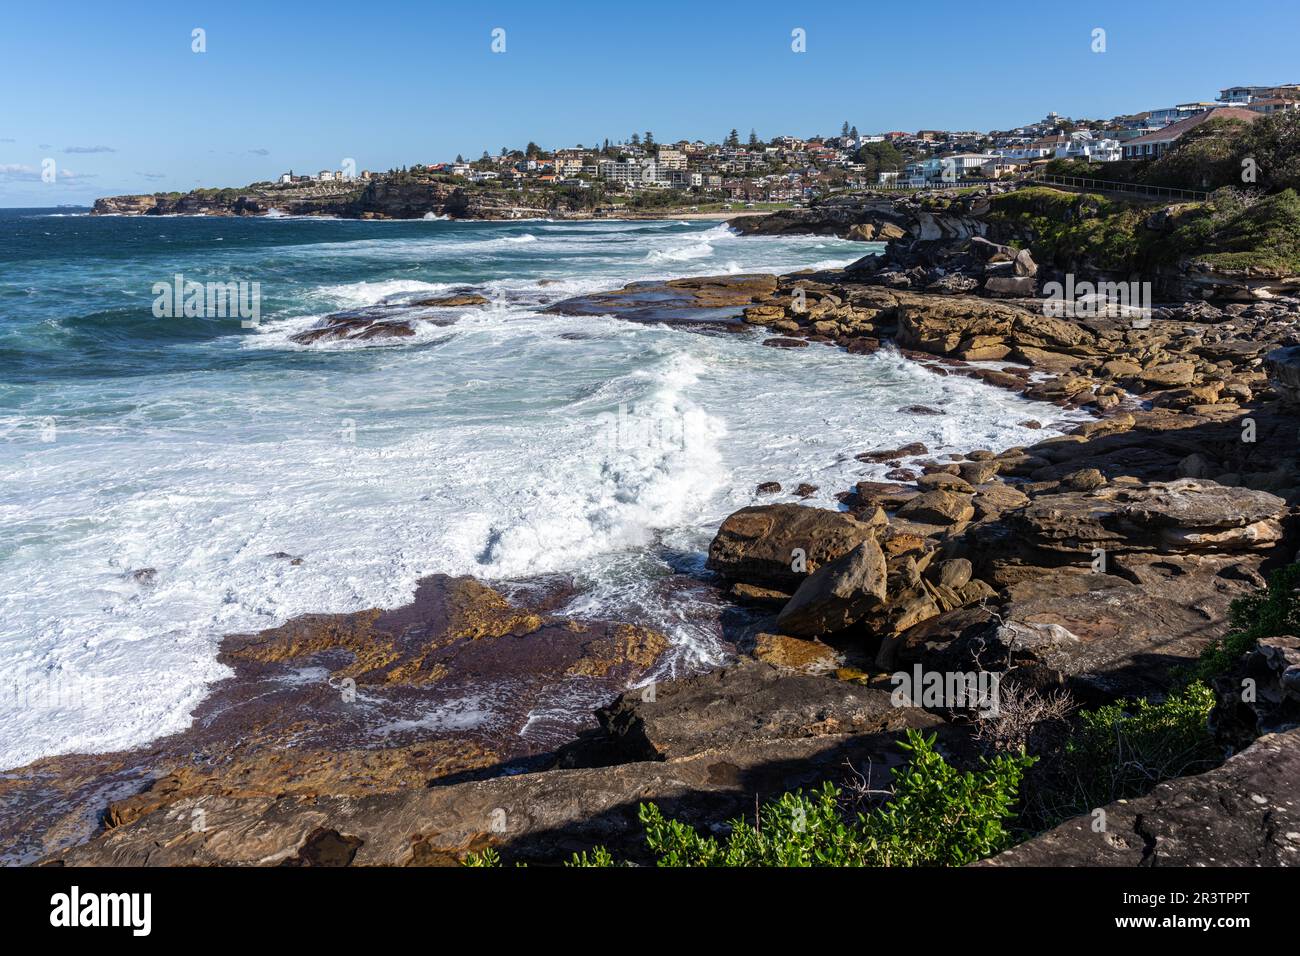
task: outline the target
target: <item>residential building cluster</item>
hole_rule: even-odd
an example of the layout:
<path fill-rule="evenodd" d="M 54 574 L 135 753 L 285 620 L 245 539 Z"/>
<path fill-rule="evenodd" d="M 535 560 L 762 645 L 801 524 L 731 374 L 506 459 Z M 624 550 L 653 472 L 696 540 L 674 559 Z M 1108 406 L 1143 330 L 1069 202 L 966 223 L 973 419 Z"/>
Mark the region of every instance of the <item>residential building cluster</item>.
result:
<path fill-rule="evenodd" d="M 831 193 L 891 185 L 921 186 L 945 182 L 998 179 L 1056 159 L 1106 163 L 1122 160 L 1158 158 L 1184 135 L 1210 119 L 1227 118 L 1250 122 L 1265 114 L 1300 109 L 1300 83 L 1269 86 L 1236 86 L 1223 89 L 1215 101 L 1189 101 L 1104 120 L 1075 120 L 1050 112 L 1041 120 L 1008 130 L 983 132 L 930 129 L 861 134 L 846 123 L 839 136 L 804 139 L 787 135 L 763 142 L 753 132 L 744 144 L 734 130 L 721 144 L 687 140 L 658 144 L 649 133 L 597 147 L 574 146 L 547 152 L 530 143 L 527 151 L 507 150 L 472 161 L 443 162 L 402 169 L 403 176 L 448 177 L 474 183 L 520 188 L 552 187 L 634 194 L 657 190 L 681 190 L 706 201 L 802 203 Z M 293 183 L 369 180 L 380 174 L 323 170 L 311 177 L 284 173 L 278 182 Z"/>

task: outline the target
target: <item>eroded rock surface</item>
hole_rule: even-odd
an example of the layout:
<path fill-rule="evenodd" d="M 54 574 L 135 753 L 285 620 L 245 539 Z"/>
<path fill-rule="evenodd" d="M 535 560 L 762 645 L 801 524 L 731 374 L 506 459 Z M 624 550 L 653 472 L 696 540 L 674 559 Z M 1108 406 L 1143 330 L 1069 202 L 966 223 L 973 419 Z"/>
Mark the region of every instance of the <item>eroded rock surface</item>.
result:
<path fill-rule="evenodd" d="M 1199 775 L 1180 778 L 1160 784 L 1149 795 L 1104 806 L 1105 831 L 1095 832 L 1096 815 L 1080 816 L 976 866 L 1300 866 L 1300 730 L 1262 737 L 1218 768 Z"/>

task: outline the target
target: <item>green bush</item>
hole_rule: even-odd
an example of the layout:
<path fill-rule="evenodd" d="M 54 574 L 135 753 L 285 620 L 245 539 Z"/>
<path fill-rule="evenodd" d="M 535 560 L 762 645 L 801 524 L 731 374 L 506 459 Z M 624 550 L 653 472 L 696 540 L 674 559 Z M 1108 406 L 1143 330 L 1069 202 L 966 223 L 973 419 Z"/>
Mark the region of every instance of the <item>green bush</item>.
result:
<path fill-rule="evenodd" d="M 1230 604 L 1229 617 L 1230 630 L 1227 636 L 1204 650 L 1195 668 L 1195 678 L 1207 681 L 1232 669 L 1243 655 L 1253 649 L 1261 638 L 1300 633 L 1300 563 L 1291 563 L 1270 574 L 1266 589 L 1236 599 Z"/>
<path fill-rule="evenodd" d="M 1263 637 L 1300 633 L 1300 564 L 1289 564 L 1270 575 L 1267 588 L 1233 600 L 1229 612 L 1230 632 L 1205 650 L 1198 661 L 1181 674 L 1182 688 L 1155 705 L 1146 700 L 1108 705 L 1076 714 L 1073 731 L 1063 747 L 1044 761 L 1027 782 L 1025 818 L 1036 826 L 1049 826 L 1112 801 L 1144 794 L 1166 779 L 1201 772 L 1218 764 L 1224 755 L 1207 724 L 1216 699 L 1208 682 L 1231 669 Z"/>
<path fill-rule="evenodd" d="M 1142 175 L 1142 182 L 1152 185 L 1192 189 L 1213 189 L 1242 184 L 1240 156 L 1243 140 L 1248 134 L 1248 123 L 1238 119 L 1212 119 L 1194 128 L 1182 136 L 1171 149 L 1149 165 Z"/>
<path fill-rule="evenodd" d="M 1196 680 L 1156 705 L 1143 698 L 1131 703 L 1115 703 L 1078 713 L 1075 728 L 1054 765 L 1050 782 L 1040 789 L 1043 823 L 1048 825 L 1117 800 L 1143 795 L 1163 780 L 1203 771 L 1217 764 L 1222 756 L 1208 728 L 1208 716 L 1216 700 L 1209 686 Z"/>
<path fill-rule="evenodd" d="M 1300 198 L 1294 190 L 1288 189 L 1249 204 L 1239 202 L 1210 233 L 1202 247 L 1196 248 L 1185 238 L 1183 243 L 1191 257 L 1221 269 L 1261 269 L 1282 274 L 1300 273 Z"/>
<path fill-rule="evenodd" d="M 909 763 L 893 770 L 893 793 L 887 803 L 865 814 L 845 812 L 845 794 L 828 781 L 818 791 L 787 793 L 763 806 L 752 823 L 740 817 L 730 821 L 726 839 L 702 835 L 689 825 L 666 818 L 655 804 L 641 804 L 639 814 L 648 847 L 661 867 L 958 866 L 979 860 L 1006 847 L 1011 842 L 1007 823 L 1012 819 L 1022 776 L 1035 759 L 1022 753 L 984 760 L 979 770 L 962 772 L 949 765 L 935 748 L 935 738 L 911 729 L 899 746 L 911 754 Z M 588 853 L 576 854 L 567 865 L 582 867 L 618 866 L 606 848 L 598 847 Z M 467 866 L 495 866 L 501 862 L 494 850 L 468 858 Z"/>

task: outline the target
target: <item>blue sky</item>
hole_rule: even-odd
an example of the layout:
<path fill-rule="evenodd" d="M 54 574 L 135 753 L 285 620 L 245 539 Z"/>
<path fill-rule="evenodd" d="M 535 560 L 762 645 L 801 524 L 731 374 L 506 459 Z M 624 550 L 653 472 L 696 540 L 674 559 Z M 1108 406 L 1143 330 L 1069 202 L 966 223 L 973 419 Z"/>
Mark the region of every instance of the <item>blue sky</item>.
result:
<path fill-rule="evenodd" d="M 658 139 L 721 138 L 733 127 L 762 135 L 834 133 L 846 119 L 864 131 L 929 128 L 999 129 L 1040 118 L 1049 110 L 1072 116 L 1106 116 L 1215 97 L 1224 85 L 1300 82 L 1300 5 L 1291 0 L 1234 5 L 1186 0 L 1029 4 L 999 8 L 967 2 L 708 3 L 659 0 L 653 3 L 278 3 L 71 2 L 57 4 L 9 3 L 0 14 L 0 54 L 7 80 L 0 95 L 0 206 L 42 206 L 89 201 L 99 195 L 246 184 L 291 169 L 302 172 L 338 167 L 345 156 L 370 169 L 470 156 L 535 141 L 547 148 L 653 130 Z M 207 52 L 191 52 L 193 29 L 206 30 Z M 791 51 L 791 31 L 806 30 L 806 53 Z M 1092 30 L 1106 30 L 1106 53 L 1092 53 Z M 493 29 L 505 30 L 505 53 L 491 50 Z M 55 183 L 41 182 L 42 163 L 53 159 Z"/>

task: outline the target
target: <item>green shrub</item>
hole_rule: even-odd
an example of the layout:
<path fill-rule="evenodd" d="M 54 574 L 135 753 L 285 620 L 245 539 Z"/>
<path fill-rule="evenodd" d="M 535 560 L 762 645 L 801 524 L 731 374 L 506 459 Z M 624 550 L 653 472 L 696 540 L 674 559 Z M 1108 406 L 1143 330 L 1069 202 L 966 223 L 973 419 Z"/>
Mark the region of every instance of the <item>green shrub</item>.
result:
<path fill-rule="evenodd" d="M 1085 262 L 1101 269 L 1131 273 L 1144 265 L 1141 228 L 1152 207 L 1124 200 L 1114 200 L 1098 194 L 1069 192 L 1048 187 L 1029 187 L 990 198 L 989 222 L 1002 226 L 1007 235 L 1025 240 L 1038 260 L 1066 267 Z"/>
<path fill-rule="evenodd" d="M 1034 759 L 1022 753 L 985 760 L 979 770 L 960 772 L 947 763 L 934 747 L 936 738 L 911 729 L 899 746 L 911 754 L 909 763 L 893 770 L 893 793 L 887 803 L 865 814 L 845 812 L 845 795 L 829 781 L 813 792 L 787 793 L 763 806 L 752 823 L 740 817 L 730 821 L 726 839 L 700 834 L 692 826 L 666 818 L 655 804 L 641 804 L 639 814 L 648 847 L 660 867 L 961 866 L 1000 851 L 1011 842 L 1007 822 L 1013 817 L 1020 780 Z M 606 848 L 598 847 L 588 853 L 576 854 L 567 865 L 581 867 L 618 866 Z M 500 865 L 495 852 L 489 850 L 466 861 L 470 866 Z"/>
<path fill-rule="evenodd" d="M 1230 604 L 1229 617 L 1230 631 L 1223 640 L 1215 642 L 1202 653 L 1195 670 L 1195 678 L 1207 681 L 1232 669 L 1243 654 L 1252 650 L 1260 638 L 1300 633 L 1300 563 L 1291 563 L 1270 574 L 1266 589 L 1236 599 Z"/>
<path fill-rule="evenodd" d="M 501 864 L 500 856 L 495 849 L 488 847 L 480 853 L 472 853 L 467 854 L 463 861 L 463 865 L 469 867 L 499 867 Z"/>
<path fill-rule="evenodd" d="M 1075 729 L 1055 763 L 1051 780 L 1040 793 L 1045 812 L 1045 823 L 1051 824 L 1117 800 L 1142 795 L 1164 780 L 1205 770 L 1217 764 L 1222 756 L 1208 728 L 1208 716 L 1216 700 L 1208 685 L 1196 680 L 1156 705 L 1143 698 L 1131 703 L 1115 703 L 1078 713 Z"/>
<path fill-rule="evenodd" d="M 1191 257 L 1220 269 L 1261 269 L 1281 274 L 1294 274 L 1300 271 L 1300 198 L 1294 190 L 1288 189 L 1247 205 L 1242 204 L 1206 237 L 1204 246 L 1186 250 Z M 1185 238 L 1183 245 L 1191 246 Z"/>

